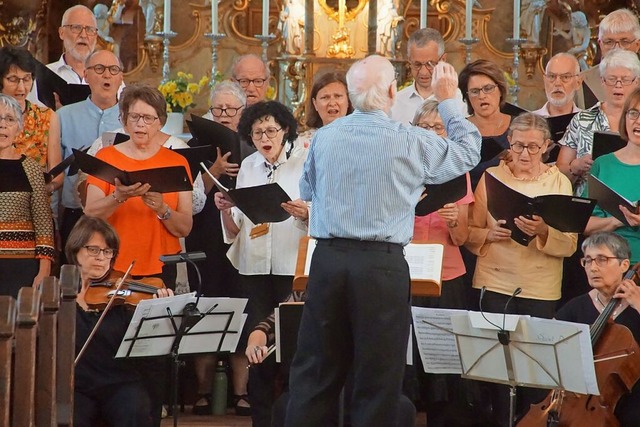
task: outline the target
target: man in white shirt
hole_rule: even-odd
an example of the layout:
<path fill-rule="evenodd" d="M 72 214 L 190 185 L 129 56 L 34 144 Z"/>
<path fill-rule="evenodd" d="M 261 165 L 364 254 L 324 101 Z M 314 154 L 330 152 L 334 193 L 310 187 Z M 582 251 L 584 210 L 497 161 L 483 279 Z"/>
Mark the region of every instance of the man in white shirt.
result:
<path fill-rule="evenodd" d="M 433 69 L 439 61 L 446 61 L 445 45 L 443 37 L 437 30 L 430 28 L 415 30 L 408 39 L 407 56 L 414 81 L 411 85 L 401 90 L 397 94 L 395 102 L 391 109 L 391 118 L 408 125 L 412 122 L 415 112 L 426 99 L 435 99 L 431 85 Z M 466 116 L 467 112 L 466 106 L 462 100 L 462 93 L 457 89 L 456 97 L 461 105 L 459 111 Z"/>
<path fill-rule="evenodd" d="M 545 69 L 544 79 L 545 93 L 548 101 L 539 109 L 532 112 L 543 117 L 552 117 L 574 113 L 581 111 L 574 102 L 574 98 L 582 82 L 578 60 L 571 54 L 562 52 L 555 55 L 548 62 Z"/>
<path fill-rule="evenodd" d="M 598 43 L 601 51 L 601 57 L 603 58 L 611 51 L 618 48 L 638 53 L 640 49 L 640 24 L 636 15 L 628 9 L 623 8 L 613 11 L 603 18 L 599 25 Z M 602 85 L 598 66 L 594 66 L 583 73 L 584 82 L 599 100 L 604 100 L 604 90 Z M 579 91 L 577 104 L 582 108 L 590 107 L 592 105 L 585 105 L 585 101 L 583 91 Z"/>

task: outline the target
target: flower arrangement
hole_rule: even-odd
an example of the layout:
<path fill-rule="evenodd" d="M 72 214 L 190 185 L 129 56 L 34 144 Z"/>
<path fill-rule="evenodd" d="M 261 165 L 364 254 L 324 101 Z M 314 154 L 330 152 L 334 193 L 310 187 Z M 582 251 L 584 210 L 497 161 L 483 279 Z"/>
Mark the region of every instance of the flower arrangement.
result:
<path fill-rule="evenodd" d="M 202 89 L 206 86 L 209 80 L 208 76 L 204 76 L 197 82 L 193 82 L 193 74 L 179 71 L 176 78 L 161 84 L 158 88 L 164 97 L 167 103 L 167 112 L 174 112 L 185 113 L 187 109 L 195 106 L 193 96 L 199 94 Z"/>

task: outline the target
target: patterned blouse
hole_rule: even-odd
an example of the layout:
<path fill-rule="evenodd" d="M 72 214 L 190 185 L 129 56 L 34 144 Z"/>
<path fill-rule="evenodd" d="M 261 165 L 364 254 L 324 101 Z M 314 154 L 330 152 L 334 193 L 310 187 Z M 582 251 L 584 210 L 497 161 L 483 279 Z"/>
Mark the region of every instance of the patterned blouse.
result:
<path fill-rule="evenodd" d="M 54 252 L 53 224 L 49 202 L 45 189 L 44 177 L 41 168 L 34 160 L 23 155 L 17 160 L 0 159 L 0 258 L 25 258 L 48 259 L 53 260 Z"/>
<path fill-rule="evenodd" d="M 33 159 L 40 165 L 43 170 L 48 170 L 47 165 L 47 159 L 50 122 L 53 112 L 50 108 L 36 105 L 26 101 L 26 109 L 23 117 L 24 121 L 23 131 L 17 137 L 15 142 L 18 153 L 23 154 Z"/>
<path fill-rule="evenodd" d="M 571 148 L 577 152 L 576 159 L 591 153 L 592 149 L 594 133 L 596 131 L 609 131 L 610 127 L 607 117 L 601 107 L 601 103 L 599 102 L 589 109 L 581 111 L 574 116 L 569 125 L 565 134 L 558 143 L 563 146 Z M 583 192 L 586 182 L 585 178 L 581 177 L 574 183 L 574 195 L 580 196 Z"/>

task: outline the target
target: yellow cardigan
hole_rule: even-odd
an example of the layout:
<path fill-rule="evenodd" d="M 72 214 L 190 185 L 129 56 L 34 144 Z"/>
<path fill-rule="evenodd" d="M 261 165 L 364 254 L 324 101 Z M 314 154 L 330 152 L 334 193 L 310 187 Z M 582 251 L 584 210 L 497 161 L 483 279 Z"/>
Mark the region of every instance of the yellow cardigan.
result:
<path fill-rule="evenodd" d="M 478 256 L 477 263 L 473 279 L 473 287 L 479 289 L 486 285 L 487 290 L 503 294 L 511 295 L 517 287 L 523 288 L 520 297 L 541 300 L 558 300 L 561 296 L 561 286 L 563 258 L 571 255 L 576 251 L 577 233 L 564 233 L 550 227 L 546 244 L 542 245 L 539 238 L 535 238 L 526 247 L 517 243 L 511 239 L 491 243 L 486 241 L 489 230 L 497 221 L 488 213 L 485 178 L 483 174 L 475 191 L 475 202 L 470 205 L 469 218 L 470 235 L 465 245 L 469 250 Z M 554 166 L 535 179 L 527 180 L 516 178 L 503 161 L 499 166 L 489 168 L 485 173 L 490 173 L 511 188 L 530 197 L 548 194 L 561 194 L 572 195 L 572 187 L 570 181 Z"/>

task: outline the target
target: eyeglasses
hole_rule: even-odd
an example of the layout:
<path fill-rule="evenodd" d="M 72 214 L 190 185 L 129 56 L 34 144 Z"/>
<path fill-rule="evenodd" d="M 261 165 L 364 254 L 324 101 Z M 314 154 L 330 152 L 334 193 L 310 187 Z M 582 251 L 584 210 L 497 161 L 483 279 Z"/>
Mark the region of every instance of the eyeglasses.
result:
<path fill-rule="evenodd" d="M 223 113 L 228 117 L 232 117 L 236 116 L 239 111 L 244 107 L 241 106 L 239 107 L 226 107 L 228 108 L 211 107 L 209 110 L 214 117 L 221 117 Z"/>
<path fill-rule="evenodd" d="M 618 257 L 610 256 L 599 255 L 594 258 L 590 257 L 584 257 L 580 259 L 580 263 L 583 267 L 587 267 L 591 265 L 591 263 L 595 261 L 596 265 L 599 267 L 604 267 L 608 265 L 610 259 L 622 259 Z"/>
<path fill-rule="evenodd" d="M 141 117 L 145 124 L 149 125 L 153 124 L 157 119 L 158 121 L 158 117 L 150 115 L 144 115 L 136 113 L 128 113 L 127 116 L 129 122 L 132 123 L 138 123 Z"/>
<path fill-rule="evenodd" d="M 631 109 L 626 112 L 626 116 L 629 120 L 634 121 L 636 121 L 640 116 L 640 111 L 633 109 Z"/>
<path fill-rule="evenodd" d="M 618 82 L 620 82 L 622 86 L 628 86 L 632 84 L 636 79 L 637 78 L 625 77 L 620 78 L 613 76 L 608 76 L 603 78 L 604 83 L 608 86 L 616 86 Z"/>
<path fill-rule="evenodd" d="M 115 255 L 116 251 L 113 249 L 109 248 L 105 248 L 103 249 L 97 246 L 84 246 L 90 256 L 94 257 L 98 257 L 101 252 L 102 252 L 105 258 L 108 259 L 112 259 Z"/>
<path fill-rule="evenodd" d="M 444 54 L 439 57 L 437 61 L 432 61 L 420 62 L 416 61 L 412 62 L 409 63 L 410 67 L 414 72 L 418 72 L 424 67 L 431 72 L 442 58 Z"/>
<path fill-rule="evenodd" d="M 267 137 L 271 139 L 276 137 L 278 133 L 278 132 L 282 130 L 282 128 L 277 128 L 271 127 L 269 128 L 268 128 L 263 131 L 258 129 L 254 130 L 251 132 L 251 136 L 252 140 L 256 141 L 260 141 L 265 133 Z"/>
<path fill-rule="evenodd" d="M 417 123 L 413 126 L 417 126 L 422 128 L 428 130 L 434 131 L 436 134 L 441 135 L 444 133 L 445 129 L 444 125 L 440 124 L 430 125 L 426 123 Z"/>
<path fill-rule="evenodd" d="M 72 33 L 78 35 L 76 34 L 80 34 L 83 30 L 86 32 L 87 36 L 96 36 L 98 31 L 99 30 L 95 27 L 89 26 L 85 26 L 76 24 L 70 25 L 72 24 L 68 24 L 66 25 L 62 25 L 62 27 L 64 27 L 69 28 Z"/>
<path fill-rule="evenodd" d="M 618 40 L 611 39 L 607 39 L 605 40 L 601 40 L 602 45 L 603 45 L 608 48 L 613 48 L 617 45 L 619 45 L 622 49 L 626 49 L 630 47 L 632 44 L 636 42 L 636 39 L 630 40 L 626 39 Z"/>
<path fill-rule="evenodd" d="M 577 74 L 571 74 L 567 73 L 563 74 L 548 73 L 544 74 L 543 73 L 544 78 L 548 81 L 552 83 L 556 81 L 555 80 L 559 78 L 561 82 L 566 83 L 570 82 L 572 78 L 573 78 L 579 75 Z"/>
<path fill-rule="evenodd" d="M 497 87 L 497 85 L 493 84 L 488 84 L 480 88 L 476 88 L 470 89 L 467 92 L 470 97 L 478 97 L 481 91 L 485 94 L 489 94 L 493 92 Z"/>
<path fill-rule="evenodd" d="M 239 83 L 242 88 L 247 88 L 252 82 L 254 86 L 254 87 L 258 88 L 262 87 L 265 83 L 266 79 L 259 78 L 257 79 L 235 79 L 236 82 Z"/>
<path fill-rule="evenodd" d="M 122 68 L 116 65 L 107 66 L 102 64 L 98 64 L 91 66 L 85 68 L 89 69 L 93 69 L 96 74 L 101 75 L 108 69 L 110 74 L 112 75 L 116 75 L 122 72 Z"/>
<path fill-rule="evenodd" d="M 17 122 L 18 124 L 18 119 L 12 116 L 0 116 L 0 123 L 4 121 L 6 124 L 11 126 L 16 124 Z"/>
<path fill-rule="evenodd" d="M 535 144 L 524 145 L 519 143 L 515 143 L 510 145 L 511 149 L 514 153 L 522 153 L 526 147 L 529 154 L 535 154 L 539 152 L 541 148 L 542 147 Z"/>
<path fill-rule="evenodd" d="M 18 86 L 21 82 L 26 86 L 32 83 L 33 81 L 33 76 L 30 74 L 21 78 L 17 76 L 13 75 L 14 76 L 5 77 L 5 80 L 14 86 Z"/>

